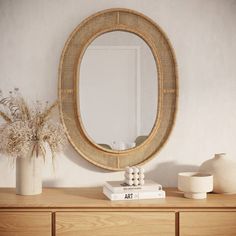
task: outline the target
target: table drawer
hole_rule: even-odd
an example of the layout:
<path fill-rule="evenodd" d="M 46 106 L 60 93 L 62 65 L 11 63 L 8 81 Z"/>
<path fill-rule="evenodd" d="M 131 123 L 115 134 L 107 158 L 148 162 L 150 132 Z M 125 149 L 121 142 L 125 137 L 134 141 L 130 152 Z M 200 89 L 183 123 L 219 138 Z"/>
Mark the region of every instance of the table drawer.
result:
<path fill-rule="evenodd" d="M 56 236 L 89 236 L 93 235 L 100 236 L 135 236 L 142 236 L 146 235 L 151 236 L 163 235 L 168 236 L 175 236 L 175 212 L 56 212 Z"/>
<path fill-rule="evenodd" d="M 0 212 L 0 235 L 3 236 L 33 236 L 51 236 L 51 213 L 49 212 Z"/>
<path fill-rule="evenodd" d="M 180 229 L 180 236 L 204 236 L 235 236 L 236 234 L 236 212 L 180 212 L 179 220 L 180 224 L 179 231 Z"/>

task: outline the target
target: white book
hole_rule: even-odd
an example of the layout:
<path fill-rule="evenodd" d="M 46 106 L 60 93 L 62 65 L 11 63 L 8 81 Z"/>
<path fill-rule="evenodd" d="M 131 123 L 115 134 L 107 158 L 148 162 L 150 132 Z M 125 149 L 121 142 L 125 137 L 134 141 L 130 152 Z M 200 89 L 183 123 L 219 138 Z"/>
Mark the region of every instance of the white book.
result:
<path fill-rule="evenodd" d="M 108 189 L 114 193 L 123 193 L 127 191 L 135 191 L 140 192 L 145 191 L 157 191 L 162 190 L 162 186 L 159 184 L 151 180 L 145 180 L 145 184 L 143 185 L 134 186 L 130 186 L 125 183 L 122 181 L 107 181 L 104 186 L 108 188 Z"/>
<path fill-rule="evenodd" d="M 149 199 L 156 199 L 165 198 L 165 191 L 163 190 L 152 191 L 140 192 L 131 191 L 123 193 L 114 193 L 112 192 L 104 186 L 103 188 L 103 192 L 105 196 L 106 196 L 111 200 L 113 201 L 118 200 L 132 200 Z"/>

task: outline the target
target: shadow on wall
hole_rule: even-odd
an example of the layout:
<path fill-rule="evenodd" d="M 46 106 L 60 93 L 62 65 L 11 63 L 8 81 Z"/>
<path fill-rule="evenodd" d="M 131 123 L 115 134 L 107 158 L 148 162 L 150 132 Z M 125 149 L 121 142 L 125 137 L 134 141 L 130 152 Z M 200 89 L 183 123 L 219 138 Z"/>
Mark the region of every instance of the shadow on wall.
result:
<path fill-rule="evenodd" d="M 78 153 L 76 151 L 73 147 L 72 148 L 68 142 L 68 146 L 63 150 L 63 155 L 68 159 L 78 166 L 82 168 L 86 169 L 93 172 L 104 173 L 110 173 L 111 171 L 100 168 L 96 166 L 89 162 L 85 159 Z M 64 178 L 59 178 L 56 172 L 56 175 L 48 179 L 44 179 L 43 182 L 43 187 L 62 187 L 64 182 Z M 72 184 L 70 187 L 77 187 Z M 66 187 L 68 187 L 68 182 L 67 184 L 66 182 Z M 61 168 L 63 168 L 62 165 Z"/>
<path fill-rule="evenodd" d="M 65 149 L 64 154 L 68 159 L 77 165 L 83 168 L 94 172 L 105 173 L 110 173 L 111 171 L 103 169 L 103 168 L 98 167 L 95 165 L 91 163 L 85 159 L 77 152 L 76 151 L 73 147 L 69 147 Z"/>
<path fill-rule="evenodd" d="M 177 177 L 179 172 L 187 172 L 198 171 L 199 166 L 189 165 L 181 165 L 174 162 L 165 162 L 157 165 L 154 169 L 150 171 L 145 173 L 145 178 L 147 179 L 151 179 L 159 183 L 165 187 L 176 187 L 177 185 Z"/>
<path fill-rule="evenodd" d="M 61 184 L 62 179 L 46 179 L 48 180 L 43 180 L 43 187 L 60 187 L 60 182 Z"/>

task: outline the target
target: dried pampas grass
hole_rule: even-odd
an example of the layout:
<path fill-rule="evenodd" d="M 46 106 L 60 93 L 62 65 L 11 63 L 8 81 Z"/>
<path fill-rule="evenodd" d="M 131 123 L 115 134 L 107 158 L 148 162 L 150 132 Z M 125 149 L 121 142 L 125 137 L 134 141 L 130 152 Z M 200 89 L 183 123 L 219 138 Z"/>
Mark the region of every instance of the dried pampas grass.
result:
<path fill-rule="evenodd" d="M 20 93 L 18 88 L 13 91 L 15 92 L 10 92 L 9 97 L 3 97 L 0 90 L 0 116 L 5 122 L 0 125 L 0 153 L 10 157 L 27 157 L 31 151 L 31 156 L 36 155 L 36 157 L 41 156 L 45 159 L 46 157 L 46 143 L 50 148 L 53 160 L 57 153 L 61 152 L 66 140 L 65 132 L 63 126 L 59 122 L 54 120 L 53 113 L 58 104 L 56 102 L 49 106 L 48 102 L 42 103 L 38 101 L 31 106 L 28 105 Z"/>

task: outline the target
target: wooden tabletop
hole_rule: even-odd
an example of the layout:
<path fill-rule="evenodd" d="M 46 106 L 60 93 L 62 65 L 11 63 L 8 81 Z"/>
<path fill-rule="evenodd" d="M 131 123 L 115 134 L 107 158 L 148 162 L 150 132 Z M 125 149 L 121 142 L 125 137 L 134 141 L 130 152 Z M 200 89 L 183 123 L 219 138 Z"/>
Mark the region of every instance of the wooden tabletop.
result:
<path fill-rule="evenodd" d="M 208 194 L 207 199 L 199 200 L 187 199 L 183 197 L 183 193 L 179 192 L 174 188 L 169 188 L 165 189 L 167 193 L 167 197 L 164 199 L 140 200 L 126 201 L 110 201 L 103 195 L 101 186 L 93 188 L 44 188 L 42 194 L 33 196 L 25 196 L 15 195 L 15 188 L 0 188 L 0 209 L 11 208 L 78 208 L 104 208 L 106 209 L 110 208 L 114 209 L 117 208 L 146 208 L 150 209 L 187 208 L 223 208 L 236 209 L 236 194 L 231 195 L 213 194 Z"/>

